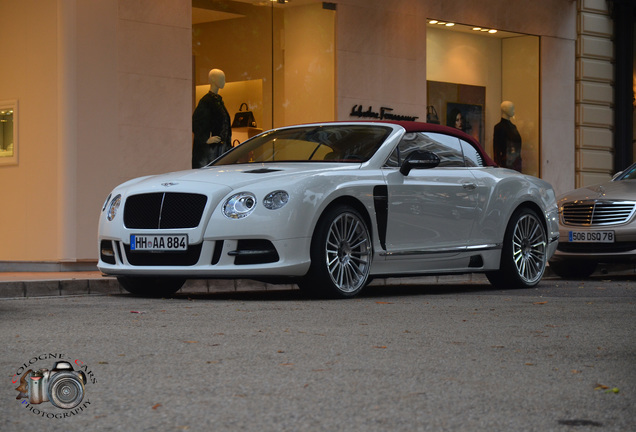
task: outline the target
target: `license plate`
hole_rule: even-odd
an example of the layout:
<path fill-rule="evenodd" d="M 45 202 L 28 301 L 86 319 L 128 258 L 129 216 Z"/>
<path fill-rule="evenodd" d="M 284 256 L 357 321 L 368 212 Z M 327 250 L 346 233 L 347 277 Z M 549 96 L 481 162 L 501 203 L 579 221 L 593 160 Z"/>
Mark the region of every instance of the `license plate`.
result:
<path fill-rule="evenodd" d="M 187 251 L 188 243 L 188 236 L 184 234 L 180 235 L 130 235 L 130 247 L 131 251 Z"/>
<path fill-rule="evenodd" d="M 569 231 L 569 242 L 575 242 L 598 243 L 615 243 L 615 236 L 614 231 Z"/>

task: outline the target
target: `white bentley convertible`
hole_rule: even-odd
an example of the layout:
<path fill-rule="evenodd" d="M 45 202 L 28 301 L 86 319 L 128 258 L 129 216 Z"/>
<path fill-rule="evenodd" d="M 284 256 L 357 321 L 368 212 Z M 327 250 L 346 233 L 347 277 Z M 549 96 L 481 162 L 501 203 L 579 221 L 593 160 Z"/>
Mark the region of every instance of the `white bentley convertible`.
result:
<path fill-rule="evenodd" d="M 187 278 L 245 278 L 296 284 L 314 294 L 341 297 L 353 297 L 374 277 L 481 272 L 497 287 L 532 287 L 539 282 L 558 243 L 557 207 L 553 188 L 545 181 L 495 166 L 473 138 L 456 129 L 424 123 L 408 122 L 336 122 L 286 127 L 265 132 L 236 147 L 204 168 L 134 179 L 116 187 L 104 203 L 99 224 L 99 268 L 104 274 L 117 276 L 122 286 L 131 293 L 148 296 L 166 296 L 178 291 Z"/>

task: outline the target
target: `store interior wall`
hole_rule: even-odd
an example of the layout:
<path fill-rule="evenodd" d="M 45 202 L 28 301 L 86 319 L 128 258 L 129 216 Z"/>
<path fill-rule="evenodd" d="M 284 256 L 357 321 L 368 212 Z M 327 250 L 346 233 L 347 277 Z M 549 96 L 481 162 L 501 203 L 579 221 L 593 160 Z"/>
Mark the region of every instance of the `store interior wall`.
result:
<path fill-rule="evenodd" d="M 513 101 L 515 108 L 515 115 L 512 121 L 517 128 L 522 139 L 522 169 L 523 173 L 540 177 L 540 145 L 539 96 L 540 92 L 539 85 L 539 38 L 535 36 L 521 36 L 503 39 L 501 52 L 502 62 L 501 100 Z"/>
<path fill-rule="evenodd" d="M 486 115 L 485 128 L 485 138 L 482 144 L 488 153 L 492 156 L 492 147 L 493 127 L 500 119 L 500 106 L 502 95 L 502 44 L 500 39 L 484 36 L 475 36 L 467 34 L 429 28 L 427 34 L 427 80 L 432 81 L 438 81 L 486 87 L 486 98 L 485 111 Z"/>

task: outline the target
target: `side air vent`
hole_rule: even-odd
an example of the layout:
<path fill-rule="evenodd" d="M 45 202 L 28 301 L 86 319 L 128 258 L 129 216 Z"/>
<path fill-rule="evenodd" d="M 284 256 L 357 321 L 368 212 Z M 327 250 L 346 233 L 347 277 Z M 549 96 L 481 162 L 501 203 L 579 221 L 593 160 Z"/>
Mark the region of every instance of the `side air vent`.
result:
<path fill-rule="evenodd" d="M 469 266 L 469 268 L 480 268 L 484 265 L 482 256 L 480 255 L 474 255 L 470 257 Z"/>

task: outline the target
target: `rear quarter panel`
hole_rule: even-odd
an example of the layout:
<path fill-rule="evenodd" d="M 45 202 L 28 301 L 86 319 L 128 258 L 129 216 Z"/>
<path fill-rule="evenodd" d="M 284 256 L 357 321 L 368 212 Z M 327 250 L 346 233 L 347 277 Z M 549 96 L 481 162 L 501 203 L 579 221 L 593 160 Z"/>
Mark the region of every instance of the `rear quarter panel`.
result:
<path fill-rule="evenodd" d="M 469 245 L 476 245 L 493 243 L 498 244 L 502 243 L 509 220 L 515 211 L 522 206 L 528 206 L 537 210 L 544 219 L 546 224 L 548 239 L 558 238 L 558 217 L 555 193 L 552 187 L 549 183 L 537 178 L 521 174 L 511 170 L 499 168 L 484 168 L 475 170 L 475 175 L 480 191 L 478 207 L 479 213 Z"/>

